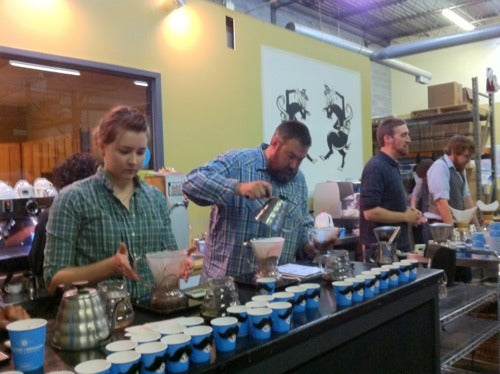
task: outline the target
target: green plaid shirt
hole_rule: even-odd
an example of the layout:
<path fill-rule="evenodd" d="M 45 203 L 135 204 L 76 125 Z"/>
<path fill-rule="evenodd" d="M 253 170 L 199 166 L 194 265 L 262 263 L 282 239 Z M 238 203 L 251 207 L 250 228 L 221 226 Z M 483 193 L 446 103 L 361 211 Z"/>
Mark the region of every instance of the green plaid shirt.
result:
<path fill-rule="evenodd" d="M 56 272 L 63 268 L 91 264 L 112 256 L 117 252 L 121 242 L 125 242 L 131 257 L 166 249 L 171 250 L 178 248 L 171 228 L 167 202 L 165 198 L 159 190 L 136 178 L 136 186 L 130 202 L 130 212 L 113 194 L 113 187 L 101 166 L 94 176 L 77 182 L 63 189 L 51 207 L 47 227 L 47 240 L 45 248 L 44 273 L 46 284 L 48 284 Z M 132 298 L 140 297 L 150 292 L 151 286 L 146 283 L 154 280 L 153 279 L 145 260 L 138 263 L 141 281 L 135 282 L 126 279 Z"/>

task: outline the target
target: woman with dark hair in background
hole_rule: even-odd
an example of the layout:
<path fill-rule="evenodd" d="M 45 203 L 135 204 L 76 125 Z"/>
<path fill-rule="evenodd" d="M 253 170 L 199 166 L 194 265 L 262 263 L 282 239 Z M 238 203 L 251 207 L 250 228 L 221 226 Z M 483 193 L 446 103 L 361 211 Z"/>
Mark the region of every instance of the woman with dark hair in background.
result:
<path fill-rule="evenodd" d="M 76 181 L 89 177 L 95 173 L 97 166 L 97 160 L 89 153 L 74 153 L 65 160 L 56 166 L 53 170 L 53 174 L 52 181 L 54 185 L 59 191 Z M 49 208 L 40 213 L 38 217 L 38 222 L 35 228 L 33 241 L 29 255 L 29 262 L 31 270 L 36 277 L 43 277 L 43 272 L 44 250 L 46 239 L 46 228 L 49 212 Z"/>

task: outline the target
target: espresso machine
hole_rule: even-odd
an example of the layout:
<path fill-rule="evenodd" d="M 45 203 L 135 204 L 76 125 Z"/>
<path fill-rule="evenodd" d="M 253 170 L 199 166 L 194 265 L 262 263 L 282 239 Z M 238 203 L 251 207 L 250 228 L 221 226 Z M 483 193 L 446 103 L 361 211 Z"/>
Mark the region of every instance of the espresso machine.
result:
<path fill-rule="evenodd" d="M 27 270 L 29 268 L 28 261 L 28 255 L 30 251 L 35 227 L 38 221 L 38 216 L 41 211 L 49 208 L 52 203 L 54 197 L 34 197 L 30 198 L 22 198 L 0 199 L 0 273 L 9 273 L 15 271 Z"/>

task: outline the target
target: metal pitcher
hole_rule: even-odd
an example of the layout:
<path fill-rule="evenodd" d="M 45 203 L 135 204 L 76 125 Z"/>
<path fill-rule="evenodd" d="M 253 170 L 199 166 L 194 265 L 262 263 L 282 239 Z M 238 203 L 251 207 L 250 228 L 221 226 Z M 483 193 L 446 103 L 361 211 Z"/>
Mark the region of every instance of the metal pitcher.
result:
<path fill-rule="evenodd" d="M 58 349 L 64 350 L 75 351 L 97 348 L 110 339 L 114 331 L 116 316 L 116 310 L 123 301 L 121 299 L 116 305 L 110 317 L 106 312 L 105 304 L 101 298 L 100 293 L 94 288 L 86 287 L 89 282 L 73 282 L 74 288 L 64 292 L 56 317 L 54 335 L 52 341 L 52 346 Z"/>

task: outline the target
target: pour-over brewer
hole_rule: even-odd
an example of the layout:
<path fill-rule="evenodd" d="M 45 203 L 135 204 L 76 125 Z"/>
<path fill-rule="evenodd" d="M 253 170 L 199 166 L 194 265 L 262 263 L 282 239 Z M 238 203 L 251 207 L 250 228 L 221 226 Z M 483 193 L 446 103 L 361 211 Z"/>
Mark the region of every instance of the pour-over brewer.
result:
<path fill-rule="evenodd" d="M 374 233 L 377 240 L 377 247 L 375 255 L 375 259 L 378 264 L 391 264 L 398 260 L 397 255 L 397 251 L 396 244 L 394 241 L 398 234 L 400 230 L 400 226 L 382 226 L 374 228 Z"/>
<path fill-rule="evenodd" d="M 281 279 L 281 274 L 277 268 L 278 263 L 282 250 L 285 238 L 279 237 L 272 237 L 270 238 L 265 238 L 251 239 L 250 242 L 252 249 L 257 261 L 257 268 L 255 278 L 267 277 L 272 277 L 276 279 Z"/>
<path fill-rule="evenodd" d="M 185 250 L 165 250 L 160 252 L 147 253 L 145 257 L 154 278 L 155 283 L 152 292 L 150 302 L 151 307 L 163 310 L 173 310 L 185 307 L 187 306 L 187 299 L 179 289 L 179 283 L 186 256 Z M 141 257 L 138 261 L 144 259 Z"/>

